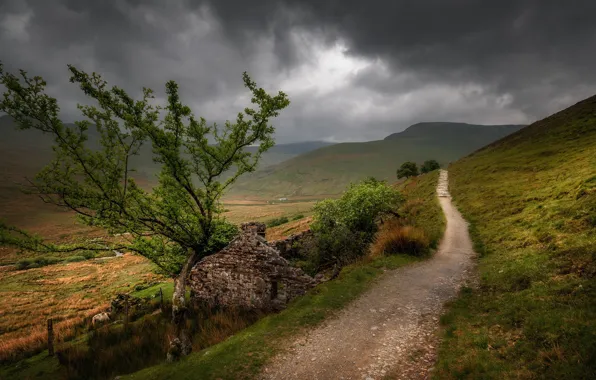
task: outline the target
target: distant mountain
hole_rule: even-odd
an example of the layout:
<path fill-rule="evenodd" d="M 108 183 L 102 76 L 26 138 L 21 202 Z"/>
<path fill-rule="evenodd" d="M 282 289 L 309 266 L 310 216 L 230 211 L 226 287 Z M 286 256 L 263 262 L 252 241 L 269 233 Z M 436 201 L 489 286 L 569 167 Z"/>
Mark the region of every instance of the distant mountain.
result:
<path fill-rule="evenodd" d="M 431 135 L 435 138 L 449 138 L 454 135 L 465 136 L 467 140 L 477 139 L 482 142 L 489 140 L 496 140 L 514 132 L 524 127 L 526 125 L 477 125 L 465 123 L 443 122 L 423 122 L 412 125 L 403 131 L 392 134 L 386 137 L 385 140 L 390 140 L 408 138 L 423 138 Z"/>
<path fill-rule="evenodd" d="M 371 176 L 381 179 L 394 180 L 396 169 L 405 161 L 414 161 L 420 163 L 433 158 L 443 165 L 462 157 L 488 144 L 520 129 L 523 125 L 476 125 L 461 123 L 435 123 L 419 123 L 411 126 L 404 131 L 390 135 L 383 140 L 357 143 L 342 143 L 318 149 L 301 155 L 276 165 L 265 168 L 242 179 L 233 187 L 232 193 L 237 196 L 287 197 L 332 195 L 342 192 L 349 183 Z"/>
<path fill-rule="evenodd" d="M 6 187 L 6 181 L 21 180 L 25 175 L 30 176 L 34 174 L 53 158 L 51 147 L 54 139 L 48 134 L 44 134 L 36 130 L 27 130 L 21 131 L 16 129 L 14 121 L 10 116 L 0 116 L 0 179 Z M 286 144 L 278 144 L 262 155 L 260 166 L 262 168 L 280 163 L 297 156 L 319 148 L 328 146 L 333 144 L 320 141 L 309 141 Z M 140 175 L 150 180 L 159 168 L 153 163 L 150 146 L 148 145 L 143 148 L 140 156 L 133 158 L 133 165 Z M 96 143 L 98 139 L 96 130 L 91 127 L 88 132 L 90 145 Z M 248 147 L 248 151 L 252 152 L 256 151 L 257 147 Z"/>

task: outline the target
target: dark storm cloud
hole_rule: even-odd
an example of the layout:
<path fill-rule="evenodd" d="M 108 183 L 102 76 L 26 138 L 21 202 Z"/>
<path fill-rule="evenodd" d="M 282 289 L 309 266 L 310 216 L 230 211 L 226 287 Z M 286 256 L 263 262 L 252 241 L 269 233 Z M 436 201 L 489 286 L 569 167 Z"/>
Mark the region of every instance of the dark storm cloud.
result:
<path fill-rule="evenodd" d="M 552 110 L 548 106 L 558 98 L 572 96 L 575 91 L 580 98 L 593 91 L 596 80 L 596 25 L 594 21 L 596 2 L 592 0 L 579 0 L 568 2 L 553 0 L 502 0 L 498 1 L 438 0 L 397 1 L 393 0 L 361 0 L 323 1 L 316 0 L 286 1 L 263 0 L 256 3 L 228 0 L 218 0 L 210 2 L 230 35 L 238 36 L 237 24 L 243 30 L 249 29 L 265 31 L 264 27 L 276 22 L 279 9 L 285 7 L 297 15 L 289 25 L 325 29 L 345 39 L 353 54 L 382 58 L 390 62 L 393 71 L 415 72 L 423 81 L 458 83 L 473 81 L 492 88 L 496 92 L 512 92 L 517 106 L 537 118 Z M 370 76 L 358 79 L 358 83 L 385 91 L 390 90 L 386 81 L 381 81 Z"/>
<path fill-rule="evenodd" d="M 9 70 L 23 68 L 48 80 L 50 93 L 59 98 L 66 118 L 75 118 L 75 104 L 82 100 L 76 87 L 68 83 L 66 64 L 71 63 L 85 70 L 101 72 L 107 80 L 137 94 L 143 85 L 153 88 L 163 97 L 163 83 L 172 78 L 180 83 L 182 94 L 196 113 L 218 121 L 230 117 L 248 101 L 239 79 L 246 69 L 262 85 L 271 90 L 284 89 L 290 96 L 293 104 L 276 123 L 279 142 L 320 139 L 357 140 L 381 138 L 418 121 L 439 120 L 484 123 L 515 123 L 533 121 L 596 92 L 596 27 L 592 17 L 596 12 L 596 2 L 591 0 L 557 1 L 506 0 L 502 1 L 424 0 L 411 1 L 297 0 L 274 1 L 206 0 L 143 1 L 139 0 L 0 0 L 0 58 Z"/>

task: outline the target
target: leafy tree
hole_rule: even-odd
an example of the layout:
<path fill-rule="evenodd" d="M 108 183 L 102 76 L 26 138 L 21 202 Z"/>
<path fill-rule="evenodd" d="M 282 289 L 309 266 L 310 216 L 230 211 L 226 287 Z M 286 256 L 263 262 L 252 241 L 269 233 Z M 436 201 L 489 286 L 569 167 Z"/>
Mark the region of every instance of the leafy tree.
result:
<path fill-rule="evenodd" d="M 403 177 L 408 178 L 413 176 L 417 176 L 419 174 L 417 165 L 413 162 L 409 161 L 403 163 L 397 171 L 397 175 L 398 179 L 405 178 Z"/>
<path fill-rule="evenodd" d="M 427 173 L 435 170 L 440 169 L 440 164 L 435 160 L 426 160 L 421 167 L 421 172 L 423 173 Z"/>
<path fill-rule="evenodd" d="M 385 215 L 394 213 L 403 202 L 403 197 L 399 191 L 381 181 L 368 179 L 356 184 L 352 184 L 340 199 L 327 199 L 317 203 L 314 208 L 313 220 L 311 227 L 317 241 L 317 250 L 315 259 L 319 268 L 334 264 L 342 266 L 365 254 L 367 248 L 372 241 L 378 229 L 378 221 Z"/>
<path fill-rule="evenodd" d="M 172 318 L 176 334 L 170 343 L 168 359 L 172 360 L 191 351 L 191 342 L 185 328 L 187 306 L 185 299 L 186 280 L 192 266 L 202 258 L 217 251 L 235 235 L 237 229 L 223 219 L 220 199 L 224 191 L 242 174 L 254 171 L 262 154 L 274 145 L 274 129 L 268 122 L 290 103 L 283 91 L 272 97 L 256 85 L 247 74 L 243 74 L 244 85 L 251 91 L 253 107 L 237 114 L 236 120 L 221 126 L 207 123 L 203 118 L 196 119 L 189 107 L 181 102 L 175 81 L 166 82 L 167 103 L 163 106 L 155 105 L 153 91 L 144 87 L 141 99 L 134 99 L 118 86 L 111 87 L 96 73 L 88 74 L 69 65 L 70 81 L 78 85 L 87 96 L 96 101 L 96 106 L 82 105 L 77 106 L 87 120 L 77 122 L 72 127 L 61 122 L 57 100 L 45 94 L 46 82 L 39 76 L 31 77 L 21 70 L 19 76 L 5 71 L 0 63 L 0 83 L 7 89 L 0 103 L 0 110 L 13 117 L 20 129 L 35 129 L 53 136 L 55 157 L 29 184 L 29 191 L 36 194 L 44 201 L 74 211 L 82 223 L 105 228 L 111 233 L 131 233 L 119 248 L 133 251 L 146 257 L 172 276 L 175 284 Z M 69 246 L 58 246 L 0 222 L 0 244 L 8 244 L 35 251 L 73 251 L 82 249 L 103 250 L 109 242 L 92 242 Z M 154 161 L 162 166 L 152 192 L 142 189 L 131 175 L 130 158 L 138 154 L 143 144 L 151 144 Z M 89 148 L 87 131 L 95 127 L 100 138 L 98 149 Z M 249 153 L 243 148 L 258 145 L 256 153 Z"/>

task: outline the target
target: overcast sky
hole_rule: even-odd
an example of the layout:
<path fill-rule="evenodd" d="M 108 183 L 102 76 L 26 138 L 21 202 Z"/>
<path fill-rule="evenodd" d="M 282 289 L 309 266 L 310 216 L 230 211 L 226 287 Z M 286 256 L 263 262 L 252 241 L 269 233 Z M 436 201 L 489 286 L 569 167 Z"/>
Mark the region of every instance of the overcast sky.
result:
<path fill-rule="evenodd" d="M 8 70 L 24 69 L 47 80 L 49 93 L 58 98 L 66 120 L 76 119 L 76 103 L 82 99 L 76 86 L 68 82 L 67 64 L 103 74 L 107 80 L 137 94 L 144 85 L 163 97 L 165 81 L 172 79 L 179 82 L 183 98 L 197 115 L 215 122 L 233 117 L 249 99 L 242 86 L 242 71 L 247 71 L 260 86 L 272 91 L 285 90 L 293 104 L 275 121 L 278 143 L 312 140 L 355 141 L 379 139 L 419 121 L 457 121 L 486 124 L 530 123 L 596 93 L 596 1 L 592 0 L 408 0 L 285 0 L 142 1 L 135 0 L 0 0 L 0 58 Z"/>

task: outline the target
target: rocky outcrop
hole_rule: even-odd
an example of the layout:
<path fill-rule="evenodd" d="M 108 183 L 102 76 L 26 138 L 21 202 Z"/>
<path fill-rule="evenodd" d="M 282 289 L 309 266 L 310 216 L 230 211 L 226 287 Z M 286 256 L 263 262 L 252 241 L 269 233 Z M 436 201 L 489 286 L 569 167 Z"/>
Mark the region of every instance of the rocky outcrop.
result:
<path fill-rule="evenodd" d="M 278 250 L 270 246 L 264 238 L 265 225 L 261 223 L 244 223 L 242 227 L 242 233 L 237 237 L 225 248 L 216 254 L 206 257 L 194 266 L 190 275 L 190 283 L 193 301 L 206 304 L 249 309 L 270 310 L 280 310 L 292 299 L 303 294 L 316 284 L 315 280 L 299 269 L 291 266 L 280 254 Z"/>

